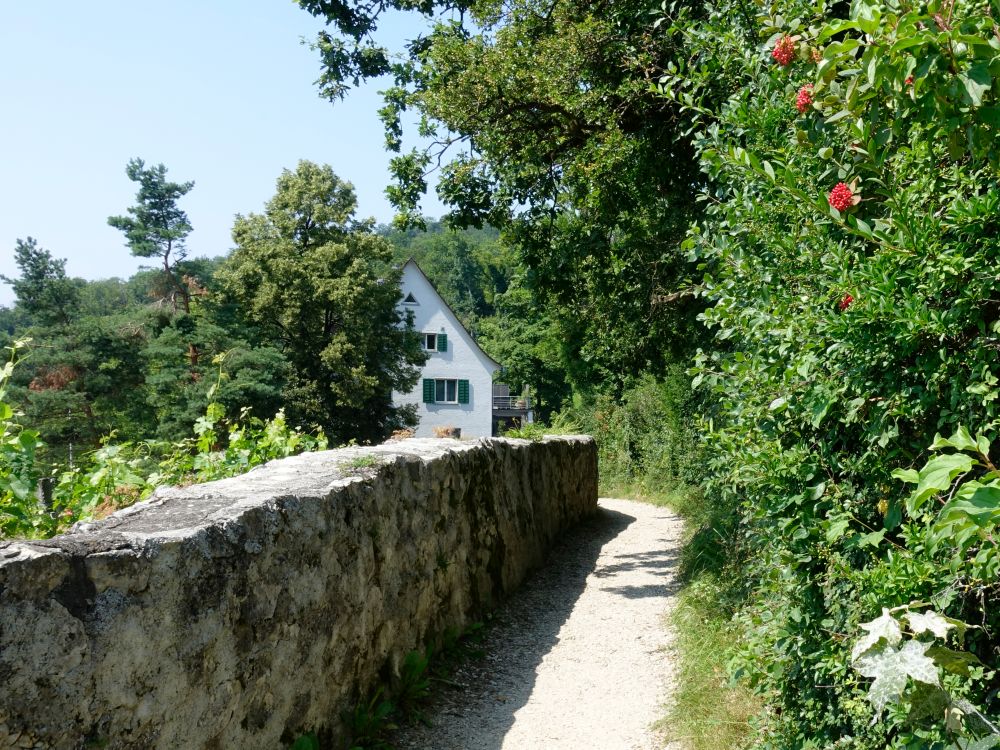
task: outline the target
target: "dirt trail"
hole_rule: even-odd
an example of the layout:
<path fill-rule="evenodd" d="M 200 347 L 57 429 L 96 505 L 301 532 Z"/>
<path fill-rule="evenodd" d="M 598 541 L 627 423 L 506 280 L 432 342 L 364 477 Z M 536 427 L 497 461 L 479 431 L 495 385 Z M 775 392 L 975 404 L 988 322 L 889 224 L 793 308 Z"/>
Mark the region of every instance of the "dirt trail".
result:
<path fill-rule="evenodd" d="M 453 677 L 456 686 L 437 686 L 428 714 L 432 727 L 419 725 L 402 728 L 391 740 L 395 747 L 428 750 L 660 750 L 669 746 L 650 727 L 661 715 L 671 687 L 672 660 L 665 620 L 678 585 L 676 577 L 682 521 L 669 510 L 627 500 L 601 499 L 599 514 L 565 536 L 552 551 L 547 561 L 497 613 L 487 633 L 484 658 L 468 661 Z"/>

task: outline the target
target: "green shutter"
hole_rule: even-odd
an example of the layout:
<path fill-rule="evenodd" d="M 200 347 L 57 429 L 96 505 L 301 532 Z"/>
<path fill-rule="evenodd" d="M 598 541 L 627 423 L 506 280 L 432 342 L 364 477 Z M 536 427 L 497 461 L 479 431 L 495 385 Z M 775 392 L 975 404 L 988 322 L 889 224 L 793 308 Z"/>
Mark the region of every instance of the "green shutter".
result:
<path fill-rule="evenodd" d="M 435 403 L 435 381 L 432 379 L 423 379 L 423 403 Z"/>
<path fill-rule="evenodd" d="M 463 404 L 469 404 L 469 380 L 458 380 L 458 403 Z"/>
<path fill-rule="evenodd" d="M 444 333 L 438 333 L 437 336 L 437 352 L 447 352 L 447 335 Z"/>

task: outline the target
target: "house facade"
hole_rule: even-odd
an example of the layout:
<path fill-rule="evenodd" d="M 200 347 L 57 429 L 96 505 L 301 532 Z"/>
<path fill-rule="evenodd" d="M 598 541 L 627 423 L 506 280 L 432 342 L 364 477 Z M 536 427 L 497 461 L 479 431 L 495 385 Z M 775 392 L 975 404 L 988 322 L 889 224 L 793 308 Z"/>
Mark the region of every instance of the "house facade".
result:
<path fill-rule="evenodd" d="M 412 258 L 402 268 L 400 310 L 412 315 L 414 329 L 420 333 L 423 347 L 428 356 L 415 389 L 408 393 L 393 392 L 393 403 L 398 406 L 415 403 L 419 420 L 416 430 L 417 437 L 433 437 L 435 427 L 451 427 L 461 429 L 461 437 L 488 437 L 492 435 L 493 388 L 493 373 L 500 369 L 500 365 L 483 351 L 464 327 Z"/>

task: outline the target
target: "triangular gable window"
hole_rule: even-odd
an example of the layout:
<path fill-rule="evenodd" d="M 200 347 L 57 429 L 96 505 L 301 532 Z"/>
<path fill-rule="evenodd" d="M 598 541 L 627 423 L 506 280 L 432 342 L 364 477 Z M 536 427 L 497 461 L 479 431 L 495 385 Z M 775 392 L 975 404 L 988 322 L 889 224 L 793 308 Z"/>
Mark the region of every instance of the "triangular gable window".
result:
<path fill-rule="evenodd" d="M 408 293 L 404 299 L 403 304 L 415 305 L 419 304 L 414 297 L 412 293 Z"/>

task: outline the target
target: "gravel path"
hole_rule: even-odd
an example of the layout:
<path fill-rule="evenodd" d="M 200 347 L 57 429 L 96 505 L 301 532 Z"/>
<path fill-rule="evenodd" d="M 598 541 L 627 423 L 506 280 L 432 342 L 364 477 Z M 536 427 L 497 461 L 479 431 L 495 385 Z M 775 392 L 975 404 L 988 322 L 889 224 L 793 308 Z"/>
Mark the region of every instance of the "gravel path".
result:
<path fill-rule="evenodd" d="M 455 685 L 438 684 L 427 713 L 431 726 L 405 726 L 390 740 L 395 747 L 425 750 L 656 750 L 670 747 L 650 726 L 663 715 L 671 680 L 671 657 L 665 619 L 678 585 L 676 572 L 683 522 L 669 510 L 627 500 L 601 499 L 599 514 L 566 535 L 551 552 L 547 561 L 496 614 L 486 632 L 483 659 L 469 659 L 451 678 Z"/>

